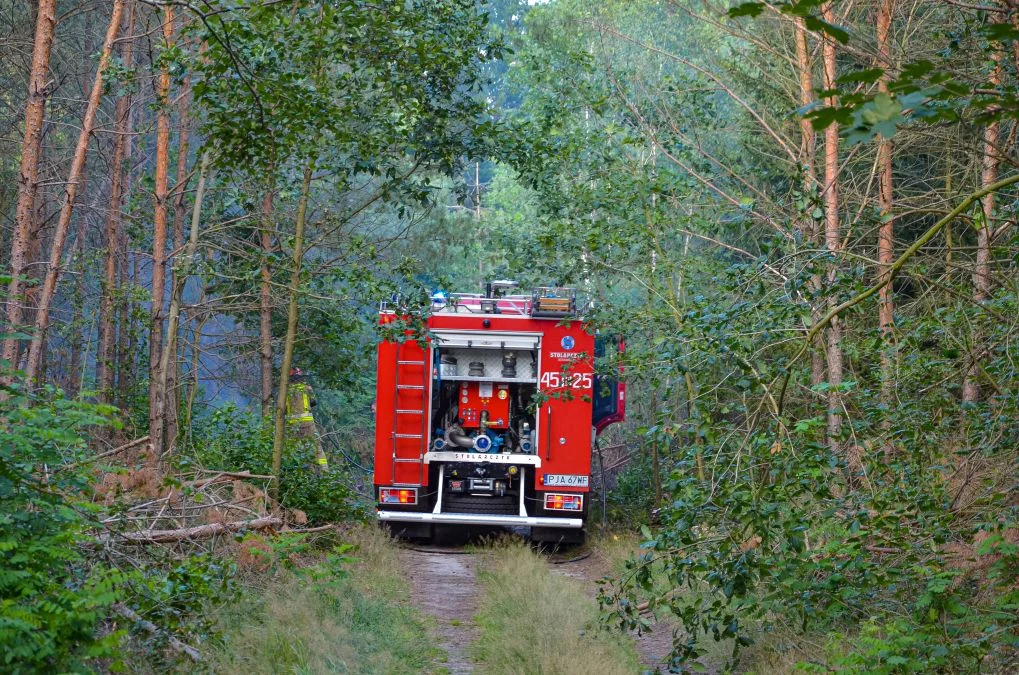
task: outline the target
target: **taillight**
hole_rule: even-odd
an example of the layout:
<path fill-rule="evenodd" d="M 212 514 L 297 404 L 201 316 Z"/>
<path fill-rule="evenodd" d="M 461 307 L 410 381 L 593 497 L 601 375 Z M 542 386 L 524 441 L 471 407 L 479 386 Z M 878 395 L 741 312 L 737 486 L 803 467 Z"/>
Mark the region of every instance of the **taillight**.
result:
<path fill-rule="evenodd" d="M 578 511 L 582 510 L 583 500 L 583 496 L 575 494 L 545 494 L 545 509 L 550 510 L 555 510 Z"/>
<path fill-rule="evenodd" d="M 417 503 L 417 488 L 379 488 L 379 502 L 386 504 L 408 504 L 412 505 Z"/>

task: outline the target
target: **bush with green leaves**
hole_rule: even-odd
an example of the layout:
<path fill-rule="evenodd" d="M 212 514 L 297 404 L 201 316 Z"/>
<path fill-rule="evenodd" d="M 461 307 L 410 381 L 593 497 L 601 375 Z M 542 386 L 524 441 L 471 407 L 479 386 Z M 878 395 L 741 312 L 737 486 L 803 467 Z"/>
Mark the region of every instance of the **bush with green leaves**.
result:
<path fill-rule="evenodd" d="M 192 461 L 207 469 L 230 471 L 248 470 L 256 474 L 271 475 L 272 449 L 272 423 L 232 405 L 225 405 L 212 411 L 206 418 L 196 423 L 195 446 L 192 454 L 181 458 L 181 468 L 187 468 Z M 334 465 L 331 471 L 320 474 L 314 470 L 315 446 L 308 440 L 289 438 L 284 454 L 280 487 L 280 499 L 284 507 L 305 511 L 311 524 L 356 518 L 358 513 L 353 501 L 353 496 L 342 471 Z"/>
<path fill-rule="evenodd" d="M 87 547 L 94 543 L 86 532 L 88 506 L 81 498 L 89 492 L 88 474 L 74 464 L 85 459 L 84 431 L 105 423 L 108 409 L 64 399 L 51 389 L 34 396 L 8 387 L 0 398 L 0 617 L 0 671 L 17 673 L 85 670 L 88 659 L 115 657 L 122 632 L 102 632 L 99 626 L 120 596 L 121 575 L 92 560 Z"/>
<path fill-rule="evenodd" d="M 645 522 L 654 506 L 654 493 L 650 486 L 652 471 L 652 462 L 648 453 L 638 452 L 634 457 L 618 475 L 615 485 L 609 493 L 607 499 L 607 515 L 613 522 L 630 526 Z"/>

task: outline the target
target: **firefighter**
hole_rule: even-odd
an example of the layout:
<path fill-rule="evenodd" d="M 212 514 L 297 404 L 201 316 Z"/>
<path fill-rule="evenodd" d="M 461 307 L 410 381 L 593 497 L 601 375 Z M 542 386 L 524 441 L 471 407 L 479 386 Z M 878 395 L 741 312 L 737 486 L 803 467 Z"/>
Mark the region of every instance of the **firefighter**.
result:
<path fill-rule="evenodd" d="M 316 404 L 312 387 L 307 383 L 304 373 L 295 366 L 290 372 L 286 411 L 289 425 L 293 428 L 298 438 L 310 441 L 314 444 L 315 452 L 314 467 L 318 473 L 328 471 L 328 462 L 318 435 L 313 415 L 311 410 Z"/>

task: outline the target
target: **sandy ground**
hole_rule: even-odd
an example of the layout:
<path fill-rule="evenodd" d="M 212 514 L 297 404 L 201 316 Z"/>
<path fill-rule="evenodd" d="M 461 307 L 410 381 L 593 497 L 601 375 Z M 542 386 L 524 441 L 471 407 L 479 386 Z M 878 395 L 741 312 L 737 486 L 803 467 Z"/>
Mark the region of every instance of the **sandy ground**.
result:
<path fill-rule="evenodd" d="M 477 559 L 474 555 L 459 553 L 458 548 L 438 549 L 422 548 L 416 549 L 402 549 L 400 553 L 404 567 L 412 583 L 411 600 L 422 612 L 433 619 L 432 629 L 437 640 L 437 645 L 449 654 L 446 666 L 451 674 L 458 675 L 473 672 L 474 666 L 469 656 L 469 647 L 477 636 L 477 630 L 473 623 L 473 616 L 477 610 L 477 584 L 475 570 Z"/>

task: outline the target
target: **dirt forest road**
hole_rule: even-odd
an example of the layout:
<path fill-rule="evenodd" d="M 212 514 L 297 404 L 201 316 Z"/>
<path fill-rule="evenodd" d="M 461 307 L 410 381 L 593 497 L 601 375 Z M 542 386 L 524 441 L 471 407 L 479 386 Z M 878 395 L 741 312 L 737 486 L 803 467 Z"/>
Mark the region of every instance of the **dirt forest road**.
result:
<path fill-rule="evenodd" d="M 403 567 L 411 584 L 411 600 L 418 609 L 433 620 L 431 627 L 438 642 L 438 646 L 448 654 L 447 670 L 453 675 L 473 673 L 474 667 L 469 655 L 469 648 L 478 635 L 473 623 L 473 617 L 477 609 L 477 588 L 476 567 L 480 554 L 471 554 L 452 547 L 447 549 L 405 548 L 400 552 Z"/>
<path fill-rule="evenodd" d="M 411 586 L 411 602 L 430 619 L 436 645 L 448 654 L 448 661 L 444 665 L 451 674 L 473 673 L 477 667 L 471 657 L 471 645 L 477 640 L 479 631 L 474 624 L 473 618 L 478 609 L 478 599 L 481 595 L 476 570 L 484 568 L 485 557 L 493 554 L 482 551 L 465 552 L 462 547 L 406 546 L 399 551 L 403 567 Z M 546 557 L 548 573 L 565 576 L 583 582 L 584 591 L 593 604 L 596 600 L 599 580 L 611 572 L 611 563 L 596 549 Z M 641 662 L 639 671 L 652 672 L 665 660 L 671 645 L 671 626 L 659 623 L 651 633 L 633 637 Z"/>

